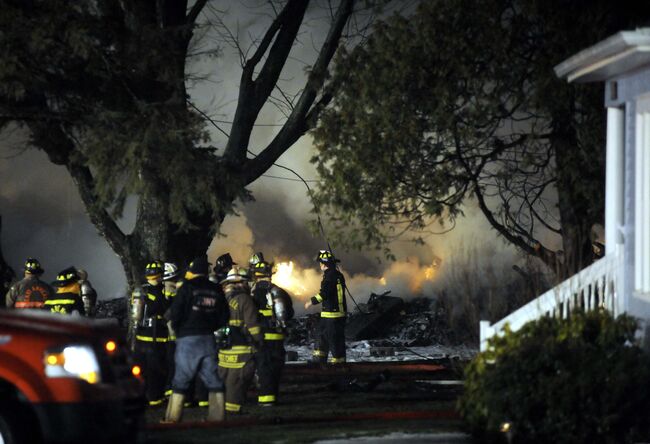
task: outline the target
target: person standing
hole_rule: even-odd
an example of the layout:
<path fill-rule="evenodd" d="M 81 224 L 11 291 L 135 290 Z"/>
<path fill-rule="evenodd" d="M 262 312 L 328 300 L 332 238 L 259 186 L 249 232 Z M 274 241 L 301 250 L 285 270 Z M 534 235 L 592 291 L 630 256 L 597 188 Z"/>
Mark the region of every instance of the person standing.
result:
<path fill-rule="evenodd" d="M 232 269 L 233 265 L 238 265 L 233 260 L 229 253 L 225 253 L 216 259 L 214 268 L 213 273 L 210 277 L 210 280 L 218 284 L 225 279 L 229 271 Z"/>
<path fill-rule="evenodd" d="M 248 272 L 245 268 L 233 267 L 221 283 L 228 303 L 230 313 L 229 328 L 230 347 L 219 351 L 219 372 L 226 385 L 226 400 L 225 409 L 230 414 L 241 414 L 243 404 L 246 398 L 246 392 L 251 383 L 255 373 L 255 368 L 253 356 L 255 350 L 261 346 L 262 340 L 262 333 L 258 318 L 257 306 L 251 296 L 248 281 L 249 277 Z"/>
<path fill-rule="evenodd" d="M 170 396 L 172 392 L 171 388 L 171 384 L 173 377 L 175 364 L 174 359 L 176 340 L 176 336 L 171 325 L 171 306 L 177 291 L 177 286 L 179 282 L 180 273 L 176 264 L 169 262 L 164 262 L 163 285 L 163 294 L 167 302 L 168 308 L 164 316 L 167 323 L 168 338 L 167 347 L 167 356 L 166 358 L 168 370 L 164 396 Z"/>
<path fill-rule="evenodd" d="M 176 335 L 175 370 L 172 382 L 172 392 L 165 417 L 165 422 L 177 422 L 181 420 L 184 402 L 193 379 L 198 375 L 208 389 L 208 421 L 222 421 L 224 417 L 224 384 L 218 373 L 216 358 L 218 351 L 214 335 L 215 331 L 227 325 L 229 312 L 227 304 L 221 288 L 208 280 L 209 265 L 206 257 L 202 256 L 194 259 L 190 264 L 184 280 L 177 292 L 171 307 L 171 323 Z"/>
<path fill-rule="evenodd" d="M 345 294 L 345 278 L 337 269 L 336 265 L 339 261 L 335 258 L 329 250 L 320 250 L 317 260 L 323 273 L 323 277 L 319 293 L 305 303 L 305 309 L 309 309 L 312 305 L 322 304 L 322 308 L 319 323 L 319 334 L 313 354 L 315 360 L 326 364 L 329 352 L 332 356 L 330 363 L 335 364 L 346 362 L 345 327 L 347 308 Z"/>
<path fill-rule="evenodd" d="M 44 309 L 54 313 L 69 314 L 75 314 L 85 316 L 84 305 L 81 296 L 81 290 L 79 282 L 79 277 L 77 271 L 74 267 L 68 267 L 57 275 L 56 280 L 53 284 L 56 288 L 56 293 L 48 298 L 44 303 Z"/>
<path fill-rule="evenodd" d="M 147 282 L 133 292 L 132 299 L 132 305 L 138 309 L 134 311 L 135 335 L 134 357 L 136 361 L 142 367 L 145 385 L 145 393 L 149 406 L 158 406 L 164 402 L 165 385 L 167 380 L 167 343 L 169 339 L 167 325 L 164 315 L 169 306 L 168 300 L 164 297 L 162 281 L 163 267 L 161 261 L 152 261 L 147 264 L 145 270 L 145 278 Z"/>
<path fill-rule="evenodd" d="M 34 308 L 38 309 L 43 307 L 46 300 L 55 293 L 50 285 L 40 280 L 40 277 L 44 272 L 39 261 L 33 258 L 30 258 L 25 261 L 24 268 L 24 278 L 10 287 L 5 296 L 5 304 L 7 308 L 25 309 L 26 308 Z"/>
<path fill-rule="evenodd" d="M 85 315 L 89 317 L 95 317 L 96 311 L 97 293 L 88 279 L 88 274 L 85 270 L 81 269 L 77 269 L 77 273 L 79 276 L 79 280 L 81 291 L 81 297 L 84 305 Z"/>
<path fill-rule="evenodd" d="M 263 339 L 262 345 L 255 354 L 256 369 L 258 377 L 259 388 L 258 393 L 258 404 L 265 407 L 275 405 L 278 396 L 280 379 L 285 362 L 285 350 L 284 346 L 286 321 L 293 317 L 293 309 L 290 297 L 286 291 L 271 282 L 273 265 L 265 261 L 259 261 L 254 264 L 251 274 L 254 281 L 251 291 L 253 298 L 257 305 L 260 320 L 262 325 Z"/>

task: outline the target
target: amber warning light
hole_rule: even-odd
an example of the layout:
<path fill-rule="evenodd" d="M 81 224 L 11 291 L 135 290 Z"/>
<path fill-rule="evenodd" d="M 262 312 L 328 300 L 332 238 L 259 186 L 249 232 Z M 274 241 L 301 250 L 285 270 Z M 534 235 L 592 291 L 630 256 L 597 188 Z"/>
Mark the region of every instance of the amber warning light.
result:
<path fill-rule="evenodd" d="M 141 374 L 141 370 L 140 366 L 136 365 L 132 367 L 132 374 L 137 377 L 139 377 Z"/>
<path fill-rule="evenodd" d="M 115 351 L 117 346 L 115 342 L 111 340 L 105 344 L 105 349 L 110 353 L 114 352 Z"/>

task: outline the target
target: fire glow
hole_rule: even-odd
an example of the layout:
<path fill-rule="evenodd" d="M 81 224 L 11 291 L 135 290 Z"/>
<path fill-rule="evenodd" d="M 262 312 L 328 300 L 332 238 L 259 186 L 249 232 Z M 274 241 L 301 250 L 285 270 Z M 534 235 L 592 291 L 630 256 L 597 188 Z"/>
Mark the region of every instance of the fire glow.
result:
<path fill-rule="evenodd" d="M 434 282 L 438 275 L 441 260 L 437 258 L 430 264 L 421 265 L 416 259 L 412 258 L 406 261 L 392 262 L 382 277 L 374 277 L 363 274 L 357 274 L 350 276 L 345 273 L 347 280 L 347 285 L 353 294 L 358 295 L 362 301 L 373 292 L 382 292 L 390 289 L 395 294 L 404 297 L 421 293 L 430 283 Z M 285 289 L 298 300 L 305 300 L 319 292 L 322 273 L 315 268 L 300 269 L 293 261 L 286 261 L 277 263 L 272 279 L 273 283 Z"/>

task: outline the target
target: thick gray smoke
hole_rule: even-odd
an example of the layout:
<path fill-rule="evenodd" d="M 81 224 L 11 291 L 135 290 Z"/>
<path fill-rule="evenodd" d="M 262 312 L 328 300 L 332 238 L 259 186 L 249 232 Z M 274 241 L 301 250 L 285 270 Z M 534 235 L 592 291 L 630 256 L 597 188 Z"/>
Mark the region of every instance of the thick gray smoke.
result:
<path fill-rule="evenodd" d="M 74 185 L 64 168 L 51 164 L 43 153 L 27 147 L 25 133 L 10 130 L 0 136 L 0 212 L 3 217 L 2 245 L 6 260 L 19 274 L 26 257 L 37 257 L 44 264 L 46 279 L 53 279 L 56 273 L 70 265 L 86 269 L 101 298 L 123 296 L 126 286 L 125 276 L 119 260 L 89 221 Z M 294 281 L 303 283 L 294 289 L 303 298 L 316 291 L 321 277 L 314 260 L 319 249 L 326 247 L 328 240 L 312 236 L 305 227 L 311 209 L 303 183 L 263 176 L 250 187 L 256 200 L 240 208 L 240 216 L 229 216 L 221 229 L 226 236 L 215 239 L 208 252 L 211 261 L 228 250 L 239 263 L 246 263 L 252 251 L 263 251 L 270 261 L 292 263 Z M 431 236 L 423 246 L 398 241 L 391 247 L 399 260 L 395 263 L 378 262 L 372 253 L 342 251 L 334 246 L 353 293 L 363 302 L 370 293 L 390 289 L 398 295 L 433 292 L 431 284 L 440 274 L 462 239 L 476 239 L 476 243 L 491 242 L 506 253 L 499 254 L 500 261 L 512 260 L 512 250 L 503 246 L 481 215 L 470 207 L 466 209 L 467 218 L 460 221 L 456 230 L 443 236 Z M 213 116 L 227 133 L 234 110 L 240 74 L 238 51 L 221 41 L 222 53 L 218 59 L 198 59 L 192 68 L 193 75 L 209 81 L 191 83 L 190 94 L 195 104 Z M 310 37 L 303 39 L 303 46 L 297 45 L 291 63 L 281 75 L 284 93 L 297 93 L 303 84 L 306 64 L 314 63 L 315 51 L 324 35 L 327 23 L 316 17 L 323 17 L 322 11 L 312 10 L 308 20 Z M 267 27 L 269 17 L 257 14 L 249 8 L 231 8 L 225 15 L 225 24 L 238 31 L 244 47 L 251 45 L 250 36 L 258 35 Z M 261 151 L 276 133 L 285 115 L 273 105 L 263 109 L 251 139 L 250 149 L 253 154 Z M 313 154 L 311 139 L 306 135 L 279 159 L 278 163 L 296 170 L 306 179 L 317 179 L 315 170 L 308 160 Z M 211 128 L 214 146 L 223 148 L 225 139 L 216 128 Z M 274 167 L 266 175 L 296 179 L 288 171 Z M 133 205 L 127 207 L 121 226 L 126 229 L 133 218 Z M 218 35 L 206 34 L 206 41 L 219 41 Z"/>

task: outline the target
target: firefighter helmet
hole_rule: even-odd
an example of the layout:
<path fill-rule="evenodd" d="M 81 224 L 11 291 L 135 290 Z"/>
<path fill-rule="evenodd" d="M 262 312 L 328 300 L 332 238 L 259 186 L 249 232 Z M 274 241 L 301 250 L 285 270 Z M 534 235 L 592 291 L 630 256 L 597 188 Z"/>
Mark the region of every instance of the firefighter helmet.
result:
<path fill-rule="evenodd" d="M 223 285 L 233 283 L 249 282 L 249 274 L 247 269 L 242 267 L 232 267 L 228 273 L 225 279 L 220 282 Z"/>
<path fill-rule="evenodd" d="M 179 271 L 177 265 L 174 263 L 169 262 L 165 262 L 164 264 L 164 268 L 163 281 L 167 281 L 172 280 L 178 277 L 179 275 Z"/>
<path fill-rule="evenodd" d="M 216 260 L 214 269 L 215 273 L 226 272 L 231 269 L 233 265 L 236 265 L 236 262 L 233 261 L 231 256 L 229 253 L 225 253 L 217 258 Z"/>
<path fill-rule="evenodd" d="M 28 258 L 25 263 L 24 265 L 24 269 L 27 273 L 32 274 L 42 274 L 44 271 L 41 266 L 40 262 L 37 259 L 33 258 Z"/>
<path fill-rule="evenodd" d="M 262 252 L 256 252 L 250 257 L 249 262 L 250 267 L 252 268 L 259 263 L 264 262 L 265 262 L 265 260 Z"/>
<path fill-rule="evenodd" d="M 273 270 L 273 264 L 265 261 L 260 261 L 252 266 L 252 273 L 253 277 L 271 277 Z"/>
<path fill-rule="evenodd" d="M 318 262 L 326 264 L 333 264 L 341 261 L 335 258 L 333 254 L 328 250 L 320 250 L 317 259 Z"/>
<path fill-rule="evenodd" d="M 57 274 L 56 279 L 53 286 L 62 287 L 77 282 L 79 278 L 77 271 L 74 267 L 68 267 Z"/>
<path fill-rule="evenodd" d="M 152 277 L 159 276 L 163 274 L 163 265 L 160 261 L 156 260 L 153 261 L 146 264 L 145 272 L 145 276 L 148 277 Z"/>

